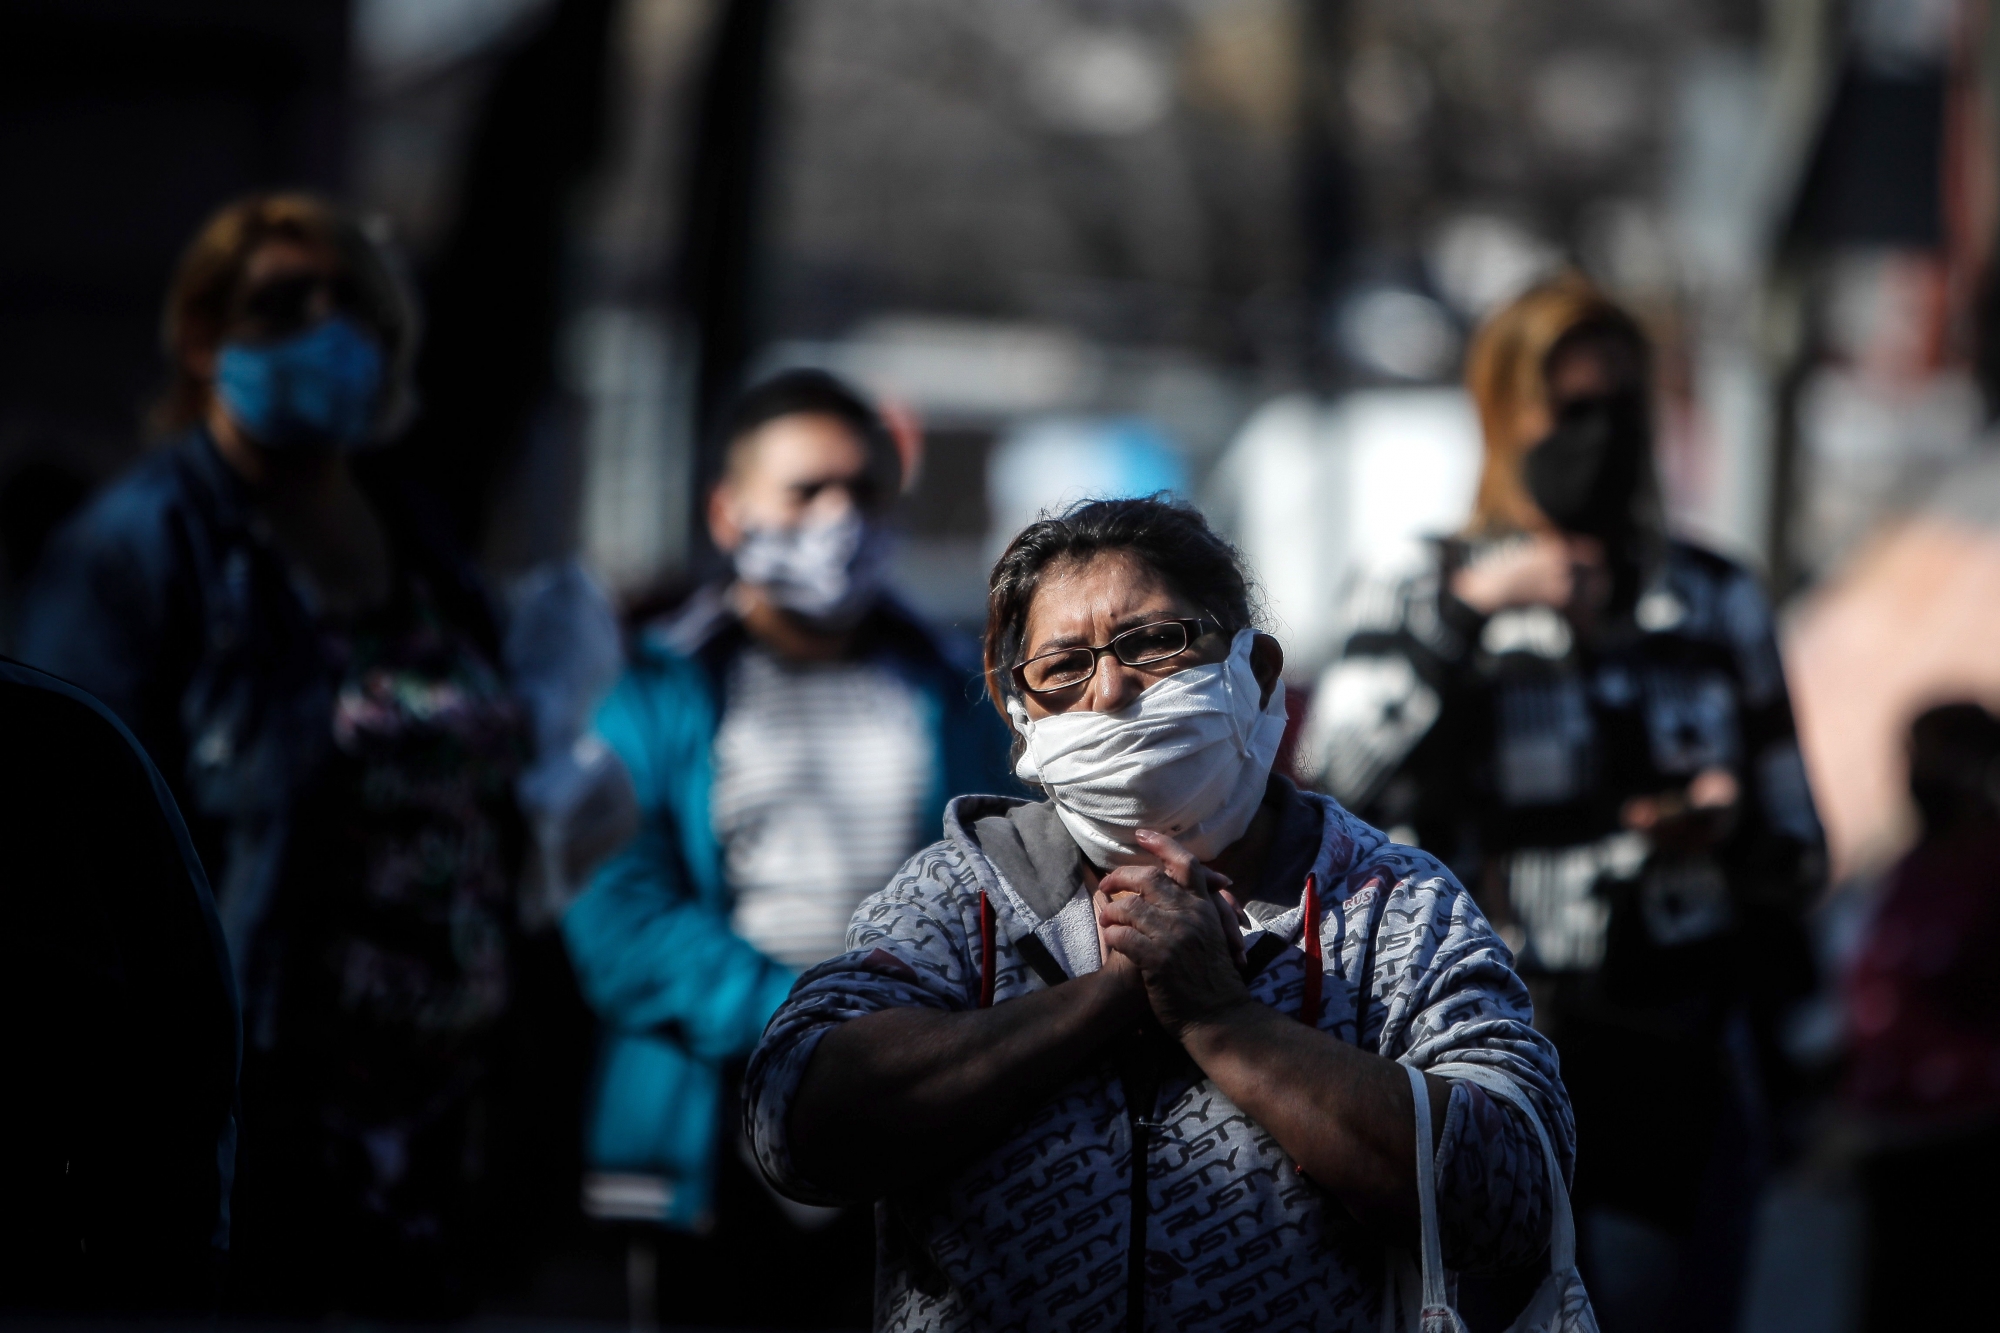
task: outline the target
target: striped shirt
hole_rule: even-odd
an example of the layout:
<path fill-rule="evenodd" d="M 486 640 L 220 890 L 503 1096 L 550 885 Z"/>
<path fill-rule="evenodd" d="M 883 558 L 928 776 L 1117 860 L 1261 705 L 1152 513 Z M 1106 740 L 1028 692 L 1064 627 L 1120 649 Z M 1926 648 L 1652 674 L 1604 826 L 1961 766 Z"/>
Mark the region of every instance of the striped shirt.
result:
<path fill-rule="evenodd" d="M 840 953 L 851 916 L 862 899 L 879 890 L 921 842 L 922 803 L 934 785 L 936 758 L 917 692 L 892 671 L 871 663 L 791 663 L 755 647 L 742 652 L 731 666 L 726 695 L 728 703 L 714 742 L 713 822 L 735 898 L 732 928 L 763 953 L 801 969 Z"/>

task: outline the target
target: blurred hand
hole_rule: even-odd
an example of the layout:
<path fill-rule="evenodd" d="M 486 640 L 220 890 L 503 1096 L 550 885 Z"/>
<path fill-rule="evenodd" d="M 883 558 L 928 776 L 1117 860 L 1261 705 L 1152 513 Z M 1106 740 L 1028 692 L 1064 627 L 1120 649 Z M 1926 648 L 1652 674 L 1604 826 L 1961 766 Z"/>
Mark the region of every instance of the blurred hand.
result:
<path fill-rule="evenodd" d="M 1239 910 L 1232 895 L 1211 883 L 1224 878 L 1210 873 L 1175 839 L 1142 829 L 1136 834 L 1139 843 L 1161 860 L 1158 866 L 1128 866 L 1112 871 L 1099 882 L 1095 903 L 1108 966 L 1115 955 L 1138 967 L 1155 1017 L 1177 1039 L 1187 1028 L 1250 1000 L 1240 969 L 1244 957 Z"/>
<path fill-rule="evenodd" d="M 1508 608 L 1543 605 L 1560 609 L 1568 606 L 1575 594 L 1575 559 L 1569 542 L 1553 534 L 1542 534 L 1524 542 L 1509 545 L 1456 572 L 1451 578 L 1451 591 L 1461 601 L 1484 616 Z"/>
<path fill-rule="evenodd" d="M 1720 766 L 1699 771 L 1685 789 L 1627 799 L 1621 811 L 1621 822 L 1628 829 L 1647 834 L 1657 849 L 1679 853 L 1694 853 L 1708 850 L 1730 830 L 1740 796 L 1740 785 L 1732 772 Z"/>

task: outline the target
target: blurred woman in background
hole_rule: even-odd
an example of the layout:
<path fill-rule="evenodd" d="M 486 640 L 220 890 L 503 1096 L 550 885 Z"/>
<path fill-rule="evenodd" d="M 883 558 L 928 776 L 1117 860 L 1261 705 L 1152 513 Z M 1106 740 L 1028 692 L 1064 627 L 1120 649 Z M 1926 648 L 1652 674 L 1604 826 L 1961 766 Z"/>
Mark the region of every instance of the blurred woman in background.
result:
<path fill-rule="evenodd" d="M 509 791 L 521 748 L 519 722 L 498 678 L 496 628 L 474 580 L 364 452 L 396 422 L 417 337 L 411 303 L 377 248 L 352 221 L 310 196 L 247 198 L 210 218 L 182 258 L 168 297 L 163 336 L 174 379 L 159 416 L 174 438 L 86 507 L 51 543 L 22 612 L 20 655 L 93 691 L 132 727 L 172 785 L 211 876 L 244 1002 L 246 1052 L 230 1303 L 235 1308 L 441 1316 L 466 1308 L 465 1241 L 482 1171 L 482 1093 L 498 1023 L 507 1006 L 519 824 Z"/>
<path fill-rule="evenodd" d="M 1536 996 L 1537 1025 L 1555 1039 L 1578 1119 L 1577 1209 L 1585 1273 L 1605 1330 L 1733 1328 L 1753 1200 L 1759 1116 L 1781 1065 L 1773 1035 L 1782 1010 L 1811 984 L 1800 914 L 1821 885 L 1824 845 L 1805 777 L 1766 600 L 1753 574 L 1716 553 L 1667 537 L 1651 455 L 1650 347 L 1637 322 L 1578 277 L 1563 277 L 1527 293 L 1479 330 L 1467 366 L 1487 448 L 1473 519 L 1464 534 L 1432 543 L 1420 566 L 1357 588 L 1345 651 L 1316 691 L 1303 748 L 1322 785 L 1363 817 L 1451 864 L 1513 945 Z"/>

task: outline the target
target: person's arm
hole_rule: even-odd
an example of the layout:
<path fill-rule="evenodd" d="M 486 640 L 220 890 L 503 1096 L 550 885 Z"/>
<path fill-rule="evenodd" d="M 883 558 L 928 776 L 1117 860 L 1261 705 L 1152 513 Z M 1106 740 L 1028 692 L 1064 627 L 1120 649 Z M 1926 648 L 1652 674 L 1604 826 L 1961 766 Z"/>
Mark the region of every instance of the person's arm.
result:
<path fill-rule="evenodd" d="M 675 698 L 673 683 L 629 672 L 600 709 L 595 728 L 626 766 L 642 814 L 639 833 L 595 872 L 589 887 L 566 912 L 561 925 L 582 992 L 599 1016 L 616 1031 L 660 1033 L 684 1045 L 699 1058 L 718 1061 L 746 1055 L 791 985 L 794 974 L 734 933 L 726 916 L 702 898 L 687 873 L 672 784 L 686 779 L 688 752 L 703 739 L 699 720 Z"/>
<path fill-rule="evenodd" d="M 596 872 L 589 887 L 563 915 L 562 930 L 581 990 L 599 1017 L 614 1030 L 630 1033 L 652 1032 L 674 1039 L 699 1058 L 717 1062 L 746 1054 L 792 983 L 794 974 L 733 933 L 726 917 L 700 901 L 682 873 L 671 818 L 657 809 L 646 812 L 638 835 Z"/>
<path fill-rule="evenodd" d="M 1820 969 L 1804 917 L 1825 886 L 1828 856 L 1799 744 L 1768 603 L 1754 575 L 1740 569 L 1722 590 L 1718 608 L 1737 663 L 1741 796 L 1734 810 L 1734 826 L 1712 850 L 1731 892 L 1739 983 L 1746 1001 L 1766 1101 L 1781 1105 L 1805 1097 L 1807 1086 L 1781 1038 L 1795 1006 L 1821 985 Z"/>
<path fill-rule="evenodd" d="M 1825 883 L 1826 855 L 1824 836 L 1806 777 L 1768 602 L 1754 576 L 1740 570 L 1721 592 L 1721 617 L 1736 658 L 1739 695 L 1743 791 L 1737 827 L 1720 852 L 1732 870 L 1741 908 L 1780 917 L 1798 917 L 1816 898 Z"/>
<path fill-rule="evenodd" d="M 951 1012 L 922 1008 L 892 1008 L 853 1019 L 826 1032 L 811 1060 L 790 1111 L 788 1129 L 792 1163 L 800 1175 L 849 1198 L 876 1197 L 904 1185 L 945 1178 L 964 1161 L 991 1148 L 1007 1127 L 1055 1094 L 1108 1038 L 1132 1026 L 1144 1013 L 1144 999 L 1130 966 L 1119 966 L 985 1009 Z"/>
<path fill-rule="evenodd" d="M 1171 839 L 1159 838 L 1160 867 L 1120 869 L 1103 882 L 1117 897 L 1102 905 L 1108 946 L 1140 963 L 1154 1012 L 1209 1077 L 1283 1146 L 1309 1177 L 1335 1195 L 1352 1214 L 1402 1242 L 1413 1239 L 1416 1216 L 1414 1110 L 1408 1078 L 1396 1063 L 1254 1001 L 1233 965 L 1201 887 L 1198 864 Z M 1429 900 L 1441 909 L 1419 920 L 1409 888 L 1392 889 L 1393 869 L 1368 872 L 1380 901 L 1372 922 L 1399 938 L 1381 941 L 1373 976 L 1394 988 L 1384 995 L 1363 995 L 1362 1027 L 1380 1015 L 1377 1049 L 1401 1052 L 1420 1068 L 1465 1059 L 1496 1066 L 1514 1077 L 1543 1109 L 1551 1137 L 1566 1146 L 1571 1131 L 1547 1043 L 1529 1028 L 1525 989 L 1508 967 L 1505 951 L 1465 895 L 1420 853 L 1405 853 L 1453 891 Z M 1486 1267 L 1530 1258 L 1546 1240 L 1548 1204 L 1544 1161 L 1533 1128 L 1475 1086 L 1427 1075 L 1445 1247 L 1454 1267 Z M 1389 913 L 1410 919 L 1391 928 Z"/>
<path fill-rule="evenodd" d="M 1018 987 L 1034 985 L 1026 962 L 1004 945 L 996 955 L 998 991 L 1019 996 L 980 1010 L 978 885 L 962 853 L 946 842 L 920 853 L 855 913 L 844 954 L 808 971 L 770 1024 L 750 1061 L 744 1084 L 746 1128 L 764 1175 L 783 1193 L 808 1202 L 853 1202 L 940 1180 L 999 1141 L 1009 1125 L 1072 1082 L 1103 1042 L 1131 1029 L 1146 1011 L 1135 971 L 1123 963 L 1021 996 Z"/>
<path fill-rule="evenodd" d="M 1455 771 L 1425 760 L 1458 723 L 1451 714 L 1459 680 L 1484 619 L 1449 592 L 1450 567 L 1442 551 L 1429 566 L 1414 574 L 1362 577 L 1349 592 L 1342 611 L 1346 631 L 1341 656 L 1322 673 L 1313 691 L 1301 739 L 1301 756 L 1314 785 L 1381 828 L 1423 824 L 1426 810 L 1441 804 L 1441 786 L 1449 785 Z"/>

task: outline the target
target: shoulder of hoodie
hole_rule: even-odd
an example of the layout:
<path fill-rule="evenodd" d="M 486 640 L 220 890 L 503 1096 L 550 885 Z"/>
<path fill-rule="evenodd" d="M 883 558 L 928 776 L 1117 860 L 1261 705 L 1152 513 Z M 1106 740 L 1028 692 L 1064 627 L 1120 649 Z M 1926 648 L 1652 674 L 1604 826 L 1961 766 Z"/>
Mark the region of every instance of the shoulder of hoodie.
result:
<path fill-rule="evenodd" d="M 1300 796 L 1321 805 L 1329 854 L 1329 890 L 1353 909 L 1397 897 L 1463 900 L 1471 908 L 1470 896 L 1449 869 L 1434 856 L 1418 848 L 1392 842 L 1385 833 L 1360 819 L 1329 795 L 1301 791 Z M 971 795 L 954 798 L 946 808 L 943 837 L 910 857 L 888 888 L 904 897 L 939 897 L 973 893 L 997 883 L 997 874 L 981 848 L 974 827 L 978 820 L 1026 803 L 1021 798 L 998 795 Z M 1376 898 L 1354 901 L 1374 888 Z"/>
<path fill-rule="evenodd" d="M 1361 819 L 1329 794 L 1301 791 L 1301 797 L 1321 803 L 1334 843 L 1329 860 L 1328 897 L 1352 909 L 1365 905 L 1357 900 L 1373 889 L 1382 903 L 1399 894 L 1415 898 L 1462 899 L 1470 905 L 1471 897 L 1449 868 L 1433 855 L 1419 848 L 1395 842 L 1383 831 Z"/>

